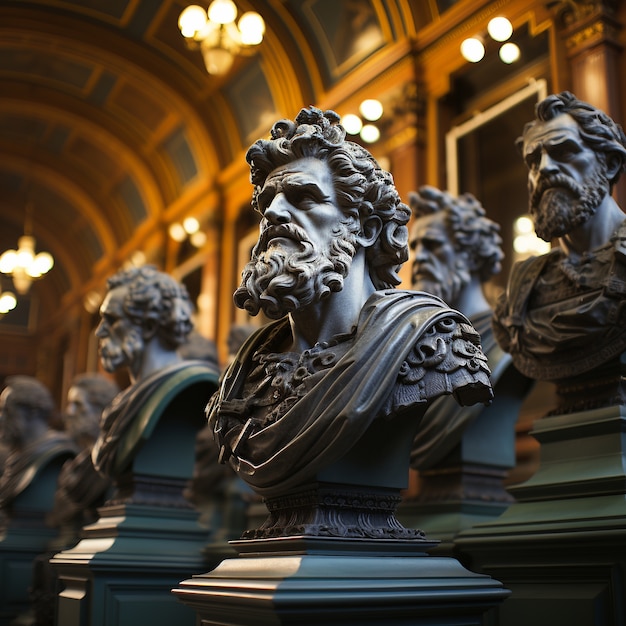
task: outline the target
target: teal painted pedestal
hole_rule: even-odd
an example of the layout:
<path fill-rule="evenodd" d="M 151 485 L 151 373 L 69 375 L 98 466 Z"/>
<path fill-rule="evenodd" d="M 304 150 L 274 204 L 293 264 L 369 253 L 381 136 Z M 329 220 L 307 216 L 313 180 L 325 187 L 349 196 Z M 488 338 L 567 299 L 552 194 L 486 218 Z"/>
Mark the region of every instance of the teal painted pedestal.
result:
<path fill-rule="evenodd" d="M 31 602 L 29 590 L 32 584 L 34 559 L 47 551 L 57 532 L 45 524 L 45 516 L 52 508 L 57 479 L 63 463 L 74 455 L 75 451 L 69 444 L 52 451 L 39 465 L 33 465 L 33 475 L 27 487 L 11 501 L 8 521 L 0 539 L 0 626 L 8 626 L 12 620 L 29 609 Z"/>
<path fill-rule="evenodd" d="M 427 541 L 373 540 L 297 537 L 232 542 L 240 553 L 240 557 L 224 560 L 214 571 L 183 581 L 174 591 L 181 601 L 196 610 L 200 626 L 320 625 L 335 626 L 350 624 L 388 626 L 428 625 L 467 626 L 480 624 L 484 612 L 502 601 L 508 594 L 501 584 L 490 577 L 469 572 L 453 558 L 429 556 L 423 550 L 434 545 Z"/>
<path fill-rule="evenodd" d="M 455 543 L 471 568 L 498 577 L 512 592 L 511 598 L 491 613 L 489 623 L 504 626 L 598 626 L 626 624 L 626 440 L 626 409 L 622 406 L 543 418 L 534 424 L 533 435 L 541 442 L 541 463 L 533 478 L 510 490 L 518 501 L 496 520 L 476 526 L 460 534 Z"/>
<path fill-rule="evenodd" d="M 98 522 L 83 528 L 81 541 L 74 547 L 56 554 L 51 560 L 61 586 L 58 596 L 57 624 L 65 626 L 172 626 L 195 626 L 195 617 L 192 610 L 176 601 L 169 590 L 182 578 L 206 569 L 207 565 L 202 553 L 208 538 L 208 531 L 198 523 L 199 514 L 182 496 L 193 471 L 196 434 L 205 423 L 203 409 L 217 385 L 217 376 L 199 368 L 181 373 L 177 379 L 169 381 L 151 397 L 120 445 L 119 467 L 123 468 L 129 458 L 129 465 L 115 480 L 117 493 L 99 512 Z"/>

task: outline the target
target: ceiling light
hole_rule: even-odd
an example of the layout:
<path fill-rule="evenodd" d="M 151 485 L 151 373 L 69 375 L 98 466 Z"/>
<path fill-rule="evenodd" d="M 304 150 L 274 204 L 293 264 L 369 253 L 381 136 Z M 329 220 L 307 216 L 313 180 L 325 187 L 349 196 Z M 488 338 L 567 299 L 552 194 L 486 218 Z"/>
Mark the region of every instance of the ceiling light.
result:
<path fill-rule="evenodd" d="M 171 224 L 168 230 L 170 236 L 174 241 L 181 242 L 185 240 L 187 234 L 183 226 L 180 223 L 176 222 Z"/>
<path fill-rule="evenodd" d="M 383 113 L 383 106 L 380 101 L 373 99 L 365 99 L 360 105 L 359 110 L 362 115 L 366 120 L 370 121 L 374 121 L 379 120 Z"/>
<path fill-rule="evenodd" d="M 190 235 L 198 231 L 200 227 L 199 221 L 194 217 L 186 217 L 183 222 L 183 227 L 185 232 Z"/>
<path fill-rule="evenodd" d="M 353 114 L 348 114 L 343 116 L 341 122 L 344 128 L 348 134 L 354 135 L 358 134 L 363 126 L 362 120 L 357 115 Z"/>
<path fill-rule="evenodd" d="M 17 304 L 17 300 L 15 296 L 11 291 L 5 291 L 0 294 L 0 314 L 5 314 L 14 309 Z"/>
<path fill-rule="evenodd" d="M 222 75 L 228 72 L 237 54 L 247 54 L 257 45 L 261 43 L 265 32 L 265 24 L 262 16 L 253 11 L 245 12 L 236 25 L 237 8 L 233 0 L 213 0 L 206 11 L 198 5 L 191 5 L 185 8 L 179 16 L 178 25 L 190 48 L 201 50 L 207 72 L 213 75 Z"/>
<path fill-rule="evenodd" d="M 513 32 L 513 28 L 511 23 L 507 18 L 499 16 L 494 18 L 488 23 L 487 30 L 491 38 L 499 42 L 503 42 L 510 38 Z"/>
<path fill-rule="evenodd" d="M 461 54 L 468 62 L 477 63 L 485 56 L 485 49 L 484 45 L 480 39 L 476 37 L 472 37 L 464 40 L 461 45 Z"/>
<path fill-rule="evenodd" d="M 373 143 L 377 141 L 380 137 L 380 131 L 375 125 L 371 124 L 367 124 L 362 127 L 360 132 L 360 136 L 363 141 L 367 143 Z"/>
<path fill-rule="evenodd" d="M 521 54 L 520 48 L 516 44 L 508 42 L 504 44 L 499 51 L 499 56 L 502 61 L 507 64 L 511 64 L 519 59 Z"/>
<path fill-rule="evenodd" d="M 206 234 L 202 231 L 198 231 L 191 234 L 190 239 L 191 244 L 195 247 L 199 248 L 203 247 L 207 239 Z"/>
<path fill-rule="evenodd" d="M 9 249 L 0 255 L 0 272 L 11 275 L 15 289 L 20 294 L 26 294 L 29 290 L 32 282 L 46 274 L 51 270 L 54 264 L 54 260 L 51 254 L 47 252 L 35 253 L 35 238 L 30 234 L 32 217 L 32 205 L 27 205 L 26 212 L 24 234 L 18 240 L 18 250 Z"/>

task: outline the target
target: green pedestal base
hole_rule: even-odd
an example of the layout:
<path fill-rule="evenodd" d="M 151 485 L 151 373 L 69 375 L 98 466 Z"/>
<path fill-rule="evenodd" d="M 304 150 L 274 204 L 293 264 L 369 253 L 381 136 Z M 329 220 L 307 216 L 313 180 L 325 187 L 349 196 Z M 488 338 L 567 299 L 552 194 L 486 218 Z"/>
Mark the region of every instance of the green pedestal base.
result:
<path fill-rule="evenodd" d="M 402 524 L 411 528 L 420 528 L 429 537 L 439 541 L 438 545 L 429 551 L 430 554 L 441 556 L 457 556 L 454 541 L 460 531 L 481 523 L 491 521 L 499 516 L 507 509 L 508 505 L 501 502 L 483 502 L 467 500 L 433 503 L 403 502 L 398 509 L 397 517 Z"/>
<path fill-rule="evenodd" d="M 512 597 L 490 616 L 491 623 L 503 626 L 518 626 L 531 623 L 535 626 L 590 626 L 626 623 L 626 611 L 623 599 L 626 595 L 626 492 L 625 451 L 626 411 L 623 406 L 545 418 L 536 423 L 532 434 L 541 442 L 541 460 L 539 469 L 529 481 L 510 490 L 518 501 L 496 520 L 476 526 L 461 533 L 454 543 L 471 568 L 495 576 L 512 590 Z"/>
<path fill-rule="evenodd" d="M 193 572 L 202 572 L 207 567 L 201 553 L 206 543 L 207 531 L 197 525 L 197 512 L 187 509 L 141 505 L 103 506 L 99 521 L 83 529 L 84 538 L 73 548 L 56 554 L 50 562 L 56 571 L 62 589 L 58 597 L 58 624 L 65 626 L 134 626 L 141 624 L 156 626 L 194 626 L 195 618 L 192 610 L 182 605 L 171 596 L 170 589 L 182 578 Z"/>
<path fill-rule="evenodd" d="M 508 591 L 498 582 L 488 576 L 471 573 L 452 558 L 428 556 L 422 549 L 432 546 L 430 542 L 285 537 L 276 539 L 232 542 L 241 552 L 239 557 L 225 560 L 213 571 L 184 581 L 173 591 L 183 603 L 196 610 L 200 626 L 326 625 L 366 624 L 392 626 L 421 624 L 426 625 L 480 625 L 483 613 L 507 597 Z"/>
<path fill-rule="evenodd" d="M 48 543 L 54 538 L 54 531 L 41 525 L 19 528 L 19 519 L 15 524 L 11 524 L 0 542 L 0 626 L 8 626 L 18 614 L 22 613 L 30 607 L 31 602 L 29 591 L 33 577 L 33 561 L 40 554 L 46 552 Z"/>

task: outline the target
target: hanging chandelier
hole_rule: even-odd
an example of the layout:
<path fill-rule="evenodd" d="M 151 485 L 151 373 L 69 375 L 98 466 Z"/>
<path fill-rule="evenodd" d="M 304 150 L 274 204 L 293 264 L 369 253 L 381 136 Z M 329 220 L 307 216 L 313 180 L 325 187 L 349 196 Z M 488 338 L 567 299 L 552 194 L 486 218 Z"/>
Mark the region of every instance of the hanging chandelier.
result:
<path fill-rule="evenodd" d="M 35 253 L 35 238 L 31 235 L 32 205 L 27 205 L 24 234 L 18 240 L 18 249 L 6 250 L 0 257 L 0 272 L 11 275 L 15 289 L 22 296 L 28 292 L 33 281 L 42 277 L 54 266 L 53 256 L 47 252 Z"/>
<path fill-rule="evenodd" d="M 265 24 L 262 16 L 253 11 L 245 12 L 235 24 L 238 11 L 233 0 L 213 0 L 207 10 L 197 5 L 191 5 L 185 8 L 179 16 L 178 25 L 190 48 L 200 50 L 208 73 L 214 75 L 225 75 L 233 64 L 235 56 L 239 54 L 248 54 L 262 41 L 265 30 Z"/>

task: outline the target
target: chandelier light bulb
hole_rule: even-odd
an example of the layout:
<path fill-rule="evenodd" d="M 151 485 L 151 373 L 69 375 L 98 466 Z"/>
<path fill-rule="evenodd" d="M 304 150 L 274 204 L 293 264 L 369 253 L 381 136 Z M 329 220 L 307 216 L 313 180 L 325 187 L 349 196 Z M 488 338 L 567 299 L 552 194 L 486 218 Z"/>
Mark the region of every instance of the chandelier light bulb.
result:
<path fill-rule="evenodd" d="M 508 40 L 511 36 L 513 32 L 513 28 L 511 22 L 505 17 L 500 16 L 492 19 L 488 24 L 487 29 L 490 37 L 496 41 L 501 42 Z"/>
<path fill-rule="evenodd" d="M 183 10 L 179 16 L 178 25 L 183 36 L 187 38 L 192 38 L 198 32 L 203 30 L 207 23 L 207 11 L 200 6 L 196 5 L 190 5 Z"/>
<path fill-rule="evenodd" d="M 208 16 L 211 21 L 220 24 L 228 24 L 235 21 L 237 14 L 237 8 L 235 4 L 232 0 L 213 0 L 209 6 L 208 11 Z"/>
<path fill-rule="evenodd" d="M 17 300 L 15 295 L 11 291 L 7 291 L 0 294 L 0 314 L 4 314 L 15 308 L 17 304 Z"/>
<path fill-rule="evenodd" d="M 12 273 L 17 265 L 17 250 L 6 250 L 0 257 L 0 272 L 8 274 Z"/>
<path fill-rule="evenodd" d="M 26 269 L 26 273 L 33 278 L 38 278 L 42 276 L 52 269 L 54 262 L 53 257 L 47 252 L 39 252 L 34 258 L 31 263 Z"/>
<path fill-rule="evenodd" d="M 379 120 L 383 113 L 383 105 L 378 100 L 374 99 L 365 99 L 361 104 L 359 108 L 360 112 L 366 120 L 370 121 L 374 121 Z"/>
<path fill-rule="evenodd" d="M 508 42 L 504 44 L 499 51 L 499 56 L 502 61 L 507 64 L 511 64 L 519 59 L 521 54 L 520 48 L 516 44 Z"/>
<path fill-rule="evenodd" d="M 262 42 L 265 31 L 265 23 L 261 15 L 253 11 L 249 11 L 242 15 L 238 23 L 238 27 L 240 32 L 242 43 L 245 45 L 257 45 Z"/>
<path fill-rule="evenodd" d="M 354 135 L 358 134 L 361 130 L 363 126 L 362 120 L 358 116 L 354 114 L 347 114 L 342 118 L 341 122 L 344 128 L 348 134 Z"/>
<path fill-rule="evenodd" d="M 485 56 L 485 48 L 481 40 L 476 37 L 472 37 L 464 40 L 461 45 L 461 54 L 468 62 L 475 63 L 479 62 Z"/>

